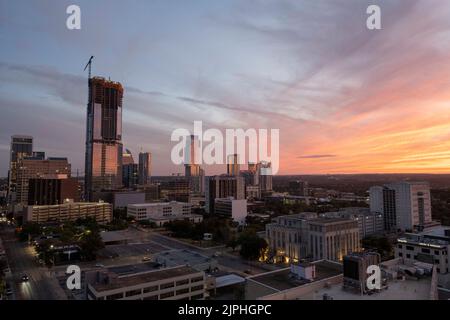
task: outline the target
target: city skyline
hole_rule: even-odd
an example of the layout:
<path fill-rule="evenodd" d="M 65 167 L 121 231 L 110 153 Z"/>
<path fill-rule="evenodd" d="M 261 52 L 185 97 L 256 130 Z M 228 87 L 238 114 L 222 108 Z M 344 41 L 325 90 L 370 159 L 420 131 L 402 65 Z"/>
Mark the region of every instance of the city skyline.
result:
<path fill-rule="evenodd" d="M 0 103 L 2 107 L 0 142 L 0 176 L 7 177 L 11 135 L 33 135 L 35 150 L 43 150 L 50 156 L 67 157 L 74 171 L 84 172 L 85 133 L 87 93 L 87 75 L 82 69 L 90 55 L 94 55 L 93 76 L 109 77 L 124 84 L 123 113 L 123 144 L 136 158 L 141 148 L 152 153 L 153 176 L 184 172 L 184 167 L 170 164 L 170 132 L 177 128 L 192 128 L 193 120 L 202 120 L 208 128 L 275 128 L 280 128 L 280 174 L 387 173 L 450 173 L 449 108 L 450 59 L 448 52 L 450 6 L 440 1 L 412 1 L 406 6 L 399 1 L 379 1 L 383 14 L 383 30 L 371 31 L 365 28 L 367 1 L 306 2 L 302 1 L 212 3 L 201 1 L 179 4 L 172 2 L 137 2 L 133 8 L 111 1 L 103 17 L 95 16 L 103 2 L 79 2 L 83 17 L 81 31 L 72 31 L 65 29 L 65 2 L 15 3 L 1 0 L 0 36 L 5 44 L 0 56 Z M 203 165 L 207 175 L 224 173 L 226 165 L 212 167 Z M 135 22 L 120 25 L 121 17 Z"/>

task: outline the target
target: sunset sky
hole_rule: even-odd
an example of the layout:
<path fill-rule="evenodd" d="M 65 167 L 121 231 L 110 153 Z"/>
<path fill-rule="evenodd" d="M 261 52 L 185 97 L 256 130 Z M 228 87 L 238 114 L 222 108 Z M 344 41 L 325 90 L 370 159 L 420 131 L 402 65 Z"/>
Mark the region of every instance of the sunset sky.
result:
<path fill-rule="evenodd" d="M 49 156 L 67 156 L 74 170 L 84 171 L 85 126 L 87 95 L 87 74 L 82 70 L 90 56 L 94 54 L 93 74 L 110 78 L 124 84 L 123 144 L 136 155 L 141 150 L 152 152 L 154 161 L 153 175 L 164 175 L 184 170 L 170 163 L 170 133 L 177 128 L 193 129 L 194 120 L 202 120 L 205 128 L 280 128 L 280 174 L 373 173 L 450 173 L 450 1 L 442 0 L 329 0 L 281 1 L 245 0 L 77 1 L 22 1 L 0 0 L 0 176 L 7 176 L 10 136 L 14 134 L 28 134 L 34 137 L 36 150 L 46 151 Z M 378 4 L 382 10 L 382 30 L 366 30 L 366 9 L 369 4 Z M 66 6 L 77 3 L 81 8 L 82 30 L 66 29 Z M 206 168 L 207 175 L 222 172 L 224 167 Z"/>

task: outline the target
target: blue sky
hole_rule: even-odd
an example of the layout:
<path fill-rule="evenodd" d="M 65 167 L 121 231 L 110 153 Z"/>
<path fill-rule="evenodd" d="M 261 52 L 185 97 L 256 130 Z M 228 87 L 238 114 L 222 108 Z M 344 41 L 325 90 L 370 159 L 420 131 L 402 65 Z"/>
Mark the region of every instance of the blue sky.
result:
<path fill-rule="evenodd" d="M 192 128 L 193 120 L 202 120 L 207 128 L 279 128 L 281 143 L 281 173 L 322 173 L 446 171 L 450 161 L 447 151 L 448 131 L 449 59 L 450 2 L 437 0 L 385 1 L 348 0 L 322 1 L 253 0 L 197 1 L 60 1 L 0 0 L 0 128 L 0 176 L 6 176 L 10 137 L 13 133 L 34 135 L 36 150 L 43 150 L 52 156 L 68 156 L 74 170 L 83 171 L 87 88 L 87 74 L 82 71 L 88 58 L 94 54 L 93 74 L 119 81 L 125 86 L 123 123 L 123 144 L 135 154 L 141 150 L 153 152 L 154 174 L 169 174 L 183 169 L 170 164 L 170 133 L 176 128 Z M 374 2 L 382 7 L 383 31 L 370 31 L 365 28 L 367 6 Z M 77 3 L 81 8 L 82 30 L 66 29 L 66 6 Z M 421 125 L 420 140 L 410 132 Z M 424 106 L 431 108 L 440 118 L 424 112 Z M 437 155 L 441 161 L 431 163 L 428 159 Z"/>

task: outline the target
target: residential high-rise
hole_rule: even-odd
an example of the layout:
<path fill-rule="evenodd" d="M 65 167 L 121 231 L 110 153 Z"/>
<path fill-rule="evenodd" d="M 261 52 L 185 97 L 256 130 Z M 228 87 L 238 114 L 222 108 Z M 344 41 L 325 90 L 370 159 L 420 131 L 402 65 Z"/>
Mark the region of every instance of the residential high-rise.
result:
<path fill-rule="evenodd" d="M 205 211 L 208 213 L 214 213 L 214 206 L 216 198 L 227 198 L 232 197 L 236 200 L 240 200 L 245 199 L 245 182 L 243 177 L 237 176 L 230 176 L 225 175 L 221 176 L 215 176 L 207 177 L 205 187 Z"/>
<path fill-rule="evenodd" d="M 33 155 L 33 137 L 24 135 L 13 135 L 11 138 L 10 153 L 9 174 L 8 189 L 10 201 L 12 198 L 12 193 L 15 193 L 16 189 L 17 175 L 17 168 L 20 160 L 24 158 L 29 157 Z"/>
<path fill-rule="evenodd" d="M 389 231 L 404 230 L 421 230 L 431 224 L 432 224 L 431 205 L 430 188 L 428 182 L 400 182 L 388 184 L 382 187 L 374 187 L 370 188 L 370 211 L 382 213 L 384 217 L 385 225 L 385 229 Z"/>
<path fill-rule="evenodd" d="M 71 166 L 67 159 L 68 158 L 63 158 L 49 157 L 48 159 L 44 160 L 33 158 L 25 158 L 20 160 L 17 170 L 17 182 L 16 186 L 17 200 L 16 198 L 17 203 L 25 205 L 28 203 L 29 195 L 28 195 L 30 179 L 37 178 L 44 178 L 57 175 L 64 175 L 67 177 L 71 177 Z"/>
<path fill-rule="evenodd" d="M 122 110 L 123 88 L 119 82 L 110 81 L 100 77 L 89 78 L 89 97 L 87 109 L 87 122 L 86 143 L 85 166 L 85 186 L 86 200 L 92 199 L 92 193 L 98 191 L 115 189 L 122 186 Z"/>
<path fill-rule="evenodd" d="M 139 171 L 138 169 L 139 175 L 139 184 L 141 185 L 145 185 L 150 183 L 151 181 L 151 161 L 152 161 L 151 157 L 151 153 L 146 152 L 144 153 L 140 152 L 142 153 L 139 153 Z"/>
<path fill-rule="evenodd" d="M 240 169 L 239 158 L 238 154 L 231 154 L 233 155 L 228 155 L 227 160 L 227 174 L 230 176 L 239 176 L 240 174 Z"/>

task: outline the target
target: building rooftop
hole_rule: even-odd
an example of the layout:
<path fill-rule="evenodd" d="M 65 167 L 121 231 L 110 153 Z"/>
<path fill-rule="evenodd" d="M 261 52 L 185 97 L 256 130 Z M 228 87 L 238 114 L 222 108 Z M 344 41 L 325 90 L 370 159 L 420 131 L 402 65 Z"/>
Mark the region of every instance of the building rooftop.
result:
<path fill-rule="evenodd" d="M 287 268 L 275 271 L 266 273 L 259 275 L 246 278 L 259 283 L 272 289 L 276 291 L 281 291 L 289 289 L 300 286 L 306 284 L 311 283 L 311 281 L 299 279 L 291 273 L 290 268 Z M 321 280 L 336 276 L 342 274 L 342 265 L 331 261 L 322 260 L 312 263 L 315 267 L 316 272 L 316 276 L 312 282 Z"/>
<path fill-rule="evenodd" d="M 165 205 L 172 205 L 177 204 L 190 205 L 189 203 L 173 201 L 169 202 L 156 202 L 150 203 L 132 204 L 128 205 L 132 207 L 138 207 L 136 208 L 142 207 L 140 208 L 155 207 Z"/>
<path fill-rule="evenodd" d="M 110 205 L 109 203 L 105 202 L 66 202 L 62 204 L 50 205 L 34 205 L 29 207 L 36 208 L 58 207 L 65 206 L 81 206 L 79 207 L 88 206 L 97 206 Z"/>
<path fill-rule="evenodd" d="M 341 283 L 333 285 L 328 288 L 322 288 L 318 290 L 310 292 L 297 298 L 300 300 L 323 300 L 324 294 L 335 300 L 430 300 L 431 280 L 427 278 L 419 280 L 415 280 L 394 281 L 388 283 L 388 288 L 380 291 L 371 295 L 364 295 L 356 294 L 353 292 L 344 290 Z"/>
<path fill-rule="evenodd" d="M 96 291 L 107 291 L 119 288 L 133 286 L 146 283 L 183 276 L 191 274 L 197 274 L 200 272 L 188 266 L 180 266 L 172 268 L 163 269 L 147 271 L 139 271 L 141 267 L 135 266 L 137 269 L 132 270 L 127 268 L 130 266 L 124 266 L 122 267 L 117 267 L 108 269 L 109 271 L 117 274 L 119 278 L 115 278 L 103 283 L 90 283 Z"/>
<path fill-rule="evenodd" d="M 220 288 L 224 287 L 238 284 L 243 283 L 245 283 L 245 278 L 242 277 L 235 274 L 226 274 L 228 275 L 224 275 L 216 277 L 216 288 Z"/>
<path fill-rule="evenodd" d="M 320 217 L 322 218 L 317 218 L 309 220 L 310 223 L 317 224 L 332 224 L 337 223 L 352 222 L 353 220 L 345 218 L 332 218 Z"/>
<path fill-rule="evenodd" d="M 153 221 L 162 221 L 171 220 L 175 218 L 183 219 L 194 218 L 198 218 L 202 217 L 203 219 L 203 216 L 199 214 L 183 214 L 182 216 L 173 214 L 171 215 L 167 215 L 163 216 L 153 217 L 148 218 L 148 220 Z"/>
<path fill-rule="evenodd" d="M 110 272 L 114 273 L 120 276 L 145 272 L 157 270 L 159 270 L 161 266 L 160 264 L 153 262 L 149 262 L 145 263 L 142 263 L 134 265 L 127 265 L 115 266 L 107 267 L 106 269 Z"/>

